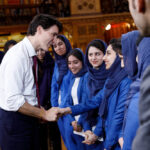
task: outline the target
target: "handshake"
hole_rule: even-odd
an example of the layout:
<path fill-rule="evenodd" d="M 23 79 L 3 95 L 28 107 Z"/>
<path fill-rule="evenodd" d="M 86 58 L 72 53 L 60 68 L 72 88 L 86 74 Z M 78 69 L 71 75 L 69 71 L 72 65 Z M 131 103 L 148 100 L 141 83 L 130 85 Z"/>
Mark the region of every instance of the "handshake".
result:
<path fill-rule="evenodd" d="M 48 110 L 43 109 L 45 108 L 41 108 L 41 115 L 40 115 L 43 120 L 48 121 L 56 121 L 62 116 L 67 114 L 71 114 L 72 113 L 70 107 L 62 108 L 57 107 L 53 107 Z"/>

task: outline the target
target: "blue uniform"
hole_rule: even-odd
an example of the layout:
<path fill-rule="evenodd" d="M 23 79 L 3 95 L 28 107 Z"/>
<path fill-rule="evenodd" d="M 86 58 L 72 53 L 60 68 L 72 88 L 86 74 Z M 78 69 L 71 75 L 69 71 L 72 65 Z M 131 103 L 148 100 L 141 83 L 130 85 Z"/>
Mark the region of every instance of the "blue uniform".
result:
<path fill-rule="evenodd" d="M 124 79 L 123 79 L 119 85 L 114 91 L 111 95 L 108 100 L 108 113 L 105 124 L 105 130 L 106 134 L 105 147 L 114 146 L 114 144 L 118 144 L 118 139 L 121 133 L 122 126 L 124 115 L 125 106 L 126 98 L 129 88 L 131 81 L 130 79 L 126 78 Z M 73 115 L 77 115 L 86 111 L 88 111 L 99 107 L 102 101 L 104 93 L 104 89 L 99 92 L 93 99 L 94 100 L 89 100 L 85 103 L 87 104 L 81 104 L 74 106 L 71 107 L 72 113 Z M 95 130 L 94 129 L 94 134 L 98 135 L 96 136 L 101 136 L 103 135 L 102 131 L 103 123 L 101 119 L 100 119 Z"/>
<path fill-rule="evenodd" d="M 124 116 L 123 130 L 121 135 L 120 136 L 121 138 L 122 136 L 124 141 L 123 148 L 124 150 L 131 149 L 131 145 L 137 129 L 138 127 L 138 112 L 137 114 L 138 106 L 138 99 L 139 93 L 138 95 L 139 87 L 139 82 L 133 82 L 130 87 L 130 89 L 127 98 L 125 115 Z M 122 35 L 121 41 L 122 45 L 122 52 L 124 59 L 125 65 L 125 69 L 129 77 L 130 78 L 134 81 L 135 81 L 137 77 L 138 67 L 136 60 L 137 52 L 136 42 L 139 35 L 139 32 L 137 31 L 132 31 Z M 129 105 L 131 104 L 132 106 Z M 133 100 L 133 104 L 132 102 Z M 134 110 L 134 114 L 133 112 Z M 130 128 L 131 127 L 133 128 Z"/>
<path fill-rule="evenodd" d="M 59 76 L 59 73 L 57 64 L 55 64 L 54 71 L 52 79 L 51 90 L 51 103 L 53 107 L 58 107 L 60 105 L 58 100 L 59 96 L 59 89 L 61 93 L 61 103 L 63 103 L 63 101 L 66 96 L 68 92 L 69 87 L 71 78 L 73 77 L 71 72 L 68 70 L 67 73 L 63 78 L 62 82 L 60 86 L 58 85 L 57 80 Z"/>
<path fill-rule="evenodd" d="M 59 74 L 57 64 L 55 64 L 53 78 L 52 76 L 51 93 L 51 105 L 54 107 L 59 107 L 64 101 L 69 89 L 70 80 L 72 77 L 72 75 L 70 71 L 68 70 L 67 74 L 64 76 L 60 87 L 59 86 L 57 82 L 57 81 Z M 60 117 L 62 118 L 59 118 L 58 122 L 58 126 L 63 139 L 66 146 L 67 147 L 68 147 L 67 144 L 65 136 L 65 132 L 64 123 L 65 117 Z M 61 103 L 59 104 L 58 100 L 59 96 L 59 92 L 60 92 L 61 98 Z"/>
<path fill-rule="evenodd" d="M 118 140 L 120 136 L 122 129 L 123 122 L 124 116 L 125 106 L 127 94 L 128 93 L 131 81 L 130 79 L 126 78 L 121 81 L 119 86 L 115 89 L 108 99 L 108 109 L 107 116 L 105 122 L 105 127 L 104 125 L 106 137 L 105 139 L 104 146 L 107 149 L 111 148 L 115 150 L 119 150 L 121 149 L 118 143 Z M 101 126 L 101 121 L 100 124 Z M 97 134 L 96 132 L 95 134 Z M 98 129 L 98 126 L 97 127 Z"/>
<path fill-rule="evenodd" d="M 95 96 L 103 87 L 108 74 L 108 71 L 106 71 L 104 62 L 97 68 L 93 68 L 93 67 L 89 61 L 88 54 L 90 47 L 94 47 L 96 48 L 104 54 L 106 54 L 105 53 L 107 46 L 105 42 L 99 39 L 95 39 L 88 44 L 85 55 L 85 63 L 87 67 L 87 71 L 88 71 L 84 78 L 85 78 L 86 83 L 85 81 L 82 94 L 82 103 L 87 103 L 84 101 L 86 101 L 91 98 Z M 78 125 L 79 123 L 82 127 L 84 131 L 91 130 L 92 132 L 92 128 L 96 125 L 98 117 L 98 108 L 93 110 L 92 110 L 89 112 L 85 113 L 81 115 L 79 120 L 78 121 Z M 86 144 L 86 149 L 89 150 L 94 149 L 103 150 L 103 143 L 101 143 L 98 141 L 96 141 L 95 144 L 89 145 Z"/>
<path fill-rule="evenodd" d="M 130 79 L 125 76 L 127 76 L 125 72 L 120 66 L 120 59 L 117 57 L 110 72 L 109 73 L 109 77 L 106 81 L 103 89 L 96 94 L 98 95 L 94 96 L 91 100 L 86 101 L 86 104 L 82 105 L 77 105 L 73 107 L 71 107 L 72 113 L 73 115 L 77 115 L 79 112 L 82 113 L 89 110 L 100 107 L 100 110 L 102 112 L 99 112 L 100 116 L 104 118 L 103 119 L 99 119 L 98 123 L 94 132 L 97 136 L 103 136 L 103 129 L 104 127 L 105 135 L 104 139 L 105 137 L 104 147 L 107 149 L 120 149 L 118 142 L 118 140 L 122 130 L 123 118 L 124 118 L 125 104 L 127 95 L 131 81 Z M 103 109 L 101 109 L 101 108 L 105 108 Z"/>
<path fill-rule="evenodd" d="M 141 81 L 143 74 L 143 73 L 148 66 L 149 66 L 150 62 L 149 55 L 150 57 L 149 44 L 150 38 L 144 38 L 140 43 L 138 49 L 138 71 L 136 77 L 136 79 L 132 84 L 130 88 L 130 92 L 128 93 L 135 93 L 130 96 L 127 112 L 125 126 L 123 135 L 124 141 L 123 150 L 131 150 L 133 141 L 136 135 L 137 130 L 139 127 L 139 117 L 138 110 L 139 104 L 138 106 L 140 94 L 140 87 Z"/>
<path fill-rule="evenodd" d="M 93 131 L 92 127 L 93 129 L 94 125 L 95 127 L 97 123 L 100 118 L 99 116 L 98 118 L 98 108 L 96 108 L 92 110 L 83 114 L 80 117 L 80 121 L 79 119 L 78 124 L 82 124 L 80 125 L 82 126 L 84 131 L 91 130 L 89 131 Z M 86 73 L 85 77 L 85 81 L 86 81 L 84 84 L 83 91 L 84 94 L 82 98 L 83 99 L 82 102 L 84 104 L 86 104 L 86 100 L 87 102 L 89 98 L 90 100 L 90 91 L 88 86 L 87 83 L 88 77 L 89 79 L 89 73 Z M 103 144 L 103 142 L 97 141 L 94 144 L 90 145 L 86 145 L 86 150 L 92 150 L 90 149 L 98 150 L 102 150 L 104 149 Z"/>
<path fill-rule="evenodd" d="M 72 74 L 73 76 L 73 78 L 69 80 L 71 81 L 70 84 L 68 92 L 68 95 L 66 96 L 66 100 L 59 106 L 64 107 L 69 105 L 74 105 L 74 103 L 82 103 L 83 85 L 84 87 L 85 81 L 84 76 L 87 71 L 86 66 L 84 64 L 84 55 L 82 51 L 78 48 L 77 48 L 71 52 L 75 51 L 78 52 L 82 54 L 82 68 L 76 74 Z M 73 129 L 72 124 L 71 126 L 72 121 L 78 121 L 78 119 L 80 120 L 80 118 L 78 118 L 75 119 L 74 117 L 70 115 L 67 115 L 63 118 L 65 119 L 64 123 L 65 131 L 65 137 L 67 140 L 68 149 L 70 150 L 85 149 L 85 144 L 82 144 L 83 138 L 80 136 L 73 133 Z"/>
<path fill-rule="evenodd" d="M 120 135 L 122 132 L 122 128 L 123 124 L 125 107 L 127 95 L 131 82 L 131 81 L 127 76 L 127 74 L 123 68 L 121 68 L 121 62 L 119 57 L 117 55 L 115 60 L 109 69 L 109 74 L 105 84 L 103 99 L 99 108 L 99 114 L 103 119 L 103 121 L 99 123 L 101 128 L 101 123 L 104 129 L 105 135 L 104 140 L 105 138 L 104 144 L 104 148 L 108 150 L 121 150 L 120 146 L 118 142 Z M 99 125 L 97 125 L 97 128 L 99 128 Z"/>
<path fill-rule="evenodd" d="M 124 137 L 123 135 L 124 141 L 123 150 L 131 150 L 132 143 L 134 138 L 136 134 L 136 132 L 139 126 L 139 114 L 138 109 L 139 111 L 138 107 L 139 103 L 139 94 L 140 94 L 138 91 L 137 93 L 133 95 L 132 99 L 128 108 L 127 114 L 127 118 L 126 118 L 127 120 L 125 124 L 124 135 L 123 133 Z"/>
<path fill-rule="evenodd" d="M 82 144 L 82 142 L 84 139 L 84 138 L 78 135 L 75 135 L 73 132 L 73 127 L 71 125 L 72 121 L 75 121 L 75 117 L 71 115 L 67 115 L 66 114 L 65 119 L 64 125 L 66 129 L 65 128 L 66 135 L 64 136 L 68 139 L 69 143 L 68 146 L 69 144 L 69 150 L 85 149 L 85 144 Z M 85 82 L 86 81 L 84 77 L 86 76 L 84 74 L 81 78 L 80 76 L 79 86 L 78 84 L 77 92 L 78 102 L 81 103 L 82 103 L 83 96 L 82 92 L 83 94 L 83 89 Z M 74 77 L 71 81 L 69 91 L 69 93 L 67 97 L 68 100 L 66 100 L 67 104 L 66 102 L 62 107 L 74 105 L 73 102 L 73 100 L 71 94 L 71 90 L 75 80 L 75 79 Z M 80 117 L 79 116 L 79 121 L 78 123 L 82 122 L 82 118 Z"/>
<path fill-rule="evenodd" d="M 57 36 L 62 38 L 60 38 L 65 44 L 66 48 L 66 52 L 63 56 L 59 56 L 54 50 L 54 48 L 52 48 L 55 58 L 55 64 L 54 71 L 52 79 L 51 88 L 51 105 L 54 107 L 58 107 L 64 100 L 68 92 L 68 90 L 71 77 L 72 79 L 72 75 L 71 73 L 68 69 L 68 65 L 66 59 L 67 54 L 72 50 L 71 44 L 70 43 L 68 39 L 63 35 L 59 35 Z M 60 131 L 65 144 L 68 149 L 68 147 L 66 140 L 65 135 L 64 121 L 64 117 L 63 117 L 58 120 L 58 126 Z M 60 99 L 59 97 L 60 95 Z"/>

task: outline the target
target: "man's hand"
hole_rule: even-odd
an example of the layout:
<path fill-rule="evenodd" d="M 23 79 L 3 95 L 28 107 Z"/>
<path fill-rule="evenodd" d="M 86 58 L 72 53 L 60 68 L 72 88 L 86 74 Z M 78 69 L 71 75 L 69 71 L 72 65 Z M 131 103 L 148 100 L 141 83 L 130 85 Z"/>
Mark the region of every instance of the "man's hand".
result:
<path fill-rule="evenodd" d="M 88 144 L 89 145 L 93 144 L 97 141 L 98 137 L 99 136 L 97 136 L 92 132 L 89 130 L 88 129 L 85 133 L 85 139 L 82 143 Z"/>
<path fill-rule="evenodd" d="M 71 123 L 74 131 L 81 132 L 82 131 L 82 127 L 76 122 L 78 121 L 74 121 Z"/>
<path fill-rule="evenodd" d="M 29 103 L 26 102 L 19 108 L 18 112 L 19 112 L 26 115 L 34 117 L 41 119 L 43 119 L 43 121 L 57 121 L 58 119 L 58 118 L 67 113 L 71 113 L 71 109 L 69 107 L 62 109 L 61 109 L 57 107 L 52 107 L 51 109 L 47 110 L 46 110 L 42 107 L 39 108 L 31 105 Z"/>
<path fill-rule="evenodd" d="M 48 110 L 47 111 L 43 108 L 41 108 L 41 118 L 47 121 L 57 121 L 59 117 L 59 108 L 57 107 L 53 107 Z"/>
<path fill-rule="evenodd" d="M 66 114 L 70 114 L 71 112 L 71 111 L 70 107 L 62 108 L 57 107 L 53 107 L 48 110 L 47 111 L 43 108 L 41 108 L 41 115 L 42 119 L 43 119 L 47 121 L 56 121 L 62 116 Z"/>

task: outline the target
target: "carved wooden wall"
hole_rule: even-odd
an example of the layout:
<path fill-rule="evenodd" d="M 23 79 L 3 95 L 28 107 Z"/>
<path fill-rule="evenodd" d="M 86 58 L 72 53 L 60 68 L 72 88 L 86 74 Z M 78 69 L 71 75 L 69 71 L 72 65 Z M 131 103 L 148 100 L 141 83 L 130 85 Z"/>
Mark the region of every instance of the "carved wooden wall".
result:
<path fill-rule="evenodd" d="M 133 28 L 133 21 L 130 14 L 128 13 L 121 13 L 119 14 L 99 15 L 79 17 L 60 18 L 60 21 L 63 23 L 64 29 L 63 33 L 68 37 L 72 44 L 74 48 L 77 47 L 81 48 L 84 52 L 85 51 L 87 44 L 92 40 L 97 38 L 106 40 L 107 43 L 111 38 L 116 37 L 120 37 L 121 35 L 122 34 L 134 29 L 135 29 L 135 24 Z M 107 31 L 106 32 L 105 28 L 107 25 L 108 24 L 112 24 L 112 26 L 111 30 Z"/>
<path fill-rule="evenodd" d="M 84 16 L 76 17 L 58 18 L 63 24 L 63 34 L 66 35 L 71 42 L 71 43 L 74 48 L 77 47 L 81 48 L 84 52 L 85 50 L 87 45 L 91 40 L 96 39 L 104 39 L 107 43 L 111 38 L 116 37 L 120 37 L 121 35 L 122 34 L 134 29 L 135 29 L 135 24 L 134 26 L 133 21 L 130 14 L 128 13 L 121 13 L 119 14 L 112 14 L 98 15 Z M 14 33 L 22 34 L 25 35 L 27 30 L 28 25 L 26 24 L 24 25 L 2 26 L 0 26 L 0 36 L 3 35 L 10 35 Z M 109 31 L 105 30 L 105 27 L 109 24 L 113 25 L 112 26 L 112 27 Z"/>

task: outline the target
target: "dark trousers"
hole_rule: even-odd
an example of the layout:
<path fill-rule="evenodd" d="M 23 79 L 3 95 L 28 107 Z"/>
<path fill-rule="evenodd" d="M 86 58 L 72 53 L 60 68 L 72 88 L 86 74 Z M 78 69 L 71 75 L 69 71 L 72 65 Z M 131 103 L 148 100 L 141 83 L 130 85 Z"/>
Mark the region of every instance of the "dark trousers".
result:
<path fill-rule="evenodd" d="M 19 112 L 5 111 L 1 109 L 0 110 L 0 144 L 1 150 L 39 150 L 39 143 L 38 138 L 39 140 L 38 124 L 38 120 L 32 117 L 27 116 L 20 113 Z"/>
<path fill-rule="evenodd" d="M 61 138 L 59 130 L 57 124 L 57 122 L 46 122 L 48 123 L 43 123 L 42 125 L 42 122 L 39 126 L 40 136 L 40 150 L 61 150 Z"/>

